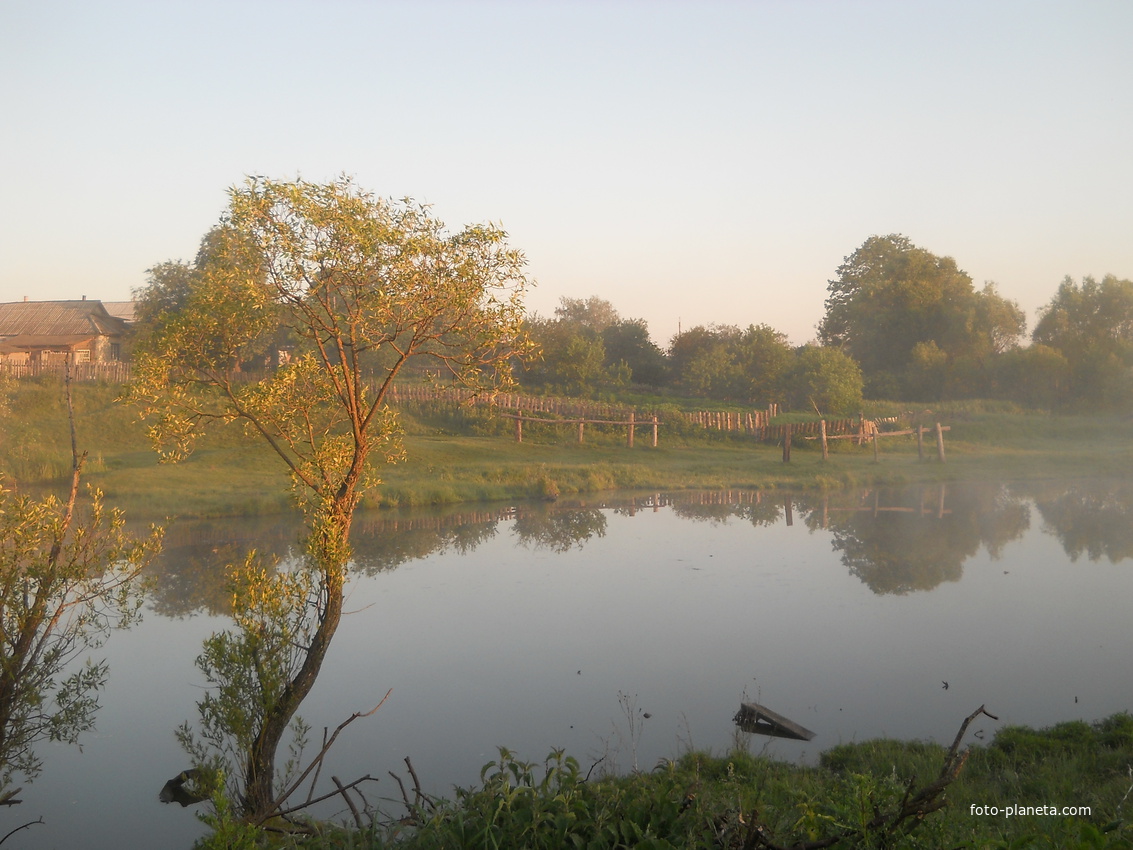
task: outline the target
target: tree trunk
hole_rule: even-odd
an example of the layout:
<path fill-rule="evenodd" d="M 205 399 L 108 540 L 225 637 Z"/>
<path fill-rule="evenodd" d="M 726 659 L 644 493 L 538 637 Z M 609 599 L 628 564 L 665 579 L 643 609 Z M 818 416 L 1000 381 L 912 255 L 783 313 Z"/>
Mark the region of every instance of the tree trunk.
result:
<path fill-rule="evenodd" d="M 314 685 L 342 615 L 348 550 L 346 545 L 354 511 L 343 504 L 353 504 L 353 496 L 341 493 L 326 515 L 315 520 L 307 542 L 308 551 L 322 577 L 325 601 L 318 625 L 302 665 L 264 721 L 248 756 L 243 805 L 244 814 L 251 819 L 265 819 L 271 816 L 277 807 L 274 786 L 274 773 L 276 753 L 291 720 Z"/>

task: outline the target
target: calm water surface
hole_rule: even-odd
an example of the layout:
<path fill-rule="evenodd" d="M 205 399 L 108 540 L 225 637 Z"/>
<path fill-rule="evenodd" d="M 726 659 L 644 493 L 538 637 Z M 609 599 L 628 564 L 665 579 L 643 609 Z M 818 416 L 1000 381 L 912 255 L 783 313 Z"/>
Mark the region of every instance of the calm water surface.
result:
<path fill-rule="evenodd" d="M 953 485 L 792 497 L 781 493 L 616 494 L 577 503 L 360 516 L 355 529 L 356 562 L 344 618 L 315 690 L 300 712 L 316 733 L 374 705 L 392 688 L 387 704 L 343 733 L 322 774 L 348 780 L 368 773 L 382 778 L 369 798 L 399 797 L 389 769 L 404 775 L 408 755 L 427 789 L 441 794 L 474 781 L 501 744 L 534 761 L 561 746 L 583 763 L 646 768 L 689 747 L 727 749 L 738 737 L 731 719 L 743 699 L 757 701 L 818 733 L 810 743 L 750 736 L 747 745 L 785 759 L 809 759 L 837 743 L 883 736 L 950 741 L 962 719 L 983 703 L 1001 720 L 976 723 L 987 737 L 1002 723 L 1044 725 L 1075 718 L 1092 720 L 1133 707 L 1133 657 L 1128 609 L 1133 593 L 1133 487 L 1120 481 L 998 487 Z M 78 747 L 46 746 L 44 773 L 3 816 L 4 831 L 42 816 L 44 820 L 9 840 L 14 847 L 188 847 L 201 831 L 193 810 L 158 803 L 161 784 L 189 764 L 172 735 L 204 692 L 194 661 L 206 636 L 226 626 L 223 567 L 252 547 L 291 558 L 300 528 L 290 519 L 270 518 L 172 525 L 144 623 L 112 636 L 105 649 L 112 671 L 96 730 Z"/>

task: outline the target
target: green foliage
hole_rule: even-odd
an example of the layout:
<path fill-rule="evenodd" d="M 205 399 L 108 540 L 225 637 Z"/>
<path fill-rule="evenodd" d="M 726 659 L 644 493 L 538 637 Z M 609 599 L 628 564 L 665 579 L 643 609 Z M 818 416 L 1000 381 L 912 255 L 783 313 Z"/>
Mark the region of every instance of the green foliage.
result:
<path fill-rule="evenodd" d="M 797 410 L 811 408 L 825 415 L 851 414 L 861 410 L 862 404 L 863 380 L 861 370 L 855 361 L 839 349 L 809 345 L 798 350 L 786 383 L 789 388 L 787 395 L 790 405 Z"/>
<path fill-rule="evenodd" d="M 966 846 L 994 848 L 1129 848 L 1133 833 L 1121 822 L 1121 808 L 1133 778 L 1107 769 L 1094 758 L 1107 734 L 1115 733 L 1111 756 L 1128 762 L 1133 755 L 1124 736 L 1131 722 L 1126 714 L 1092 724 L 1070 724 L 1046 730 L 1005 729 L 988 748 L 974 748 L 962 773 L 948 787 L 948 803 L 939 810 L 895 824 L 884 814 L 899 811 L 913 787 L 922 788 L 940 773 L 947 752 L 937 744 L 883 740 L 841 745 L 823 754 L 819 768 L 782 763 L 737 750 L 722 756 L 691 752 L 674 761 L 662 761 L 650 772 L 588 780 L 575 760 L 556 749 L 541 765 L 521 760 L 506 749 L 483 769 L 478 787 L 458 789 L 454 799 L 411 808 L 412 826 L 392 825 L 382 837 L 367 831 L 356 846 L 419 848 L 617 848 L 640 847 L 729 848 L 802 845 L 807 841 L 840 848 L 930 848 Z M 1011 818 L 972 815 L 971 806 L 1052 803 L 1092 806 L 1090 817 L 1022 816 Z M 1027 752 L 1008 765 L 1003 759 L 999 739 L 1015 753 Z M 1037 775 L 1032 789 L 1017 785 L 1017 778 L 1028 771 Z M 312 840 L 310 847 L 339 846 Z"/>
<path fill-rule="evenodd" d="M 34 747 L 45 740 L 73 743 L 93 726 L 99 690 L 106 680 L 107 665 L 90 660 L 64 678 L 59 678 L 72 663 L 103 643 L 113 629 L 128 627 L 137 617 L 144 595 L 139 574 L 159 547 L 160 533 L 155 528 L 147 540 L 138 540 L 124 530 L 125 520 L 119 511 L 105 509 L 100 492 L 93 490 L 85 504 L 76 498 L 80 478 L 75 473 L 70 499 L 64 502 L 51 495 L 38 500 L 15 492 L 0 482 L 0 797 L 18 774 L 30 782 L 39 773 L 41 764 Z M 87 514 L 82 520 L 75 520 L 77 509 Z"/>
<path fill-rule="evenodd" d="M 648 360 L 648 353 L 643 354 L 634 346 L 642 344 L 641 336 L 626 336 L 621 329 L 625 327 L 610 303 L 599 298 L 593 297 L 586 300 L 563 298 L 553 320 L 534 318 L 527 322 L 527 328 L 539 350 L 539 357 L 528 360 L 522 373 L 523 384 L 550 392 L 578 397 L 592 397 L 600 392 L 626 386 L 633 376 L 633 368 L 628 361 L 641 362 L 642 357 Z M 618 347 L 613 356 L 606 349 L 606 336 Z M 644 335 L 644 343 L 649 341 L 642 322 L 640 328 Z"/>
<path fill-rule="evenodd" d="M 526 287 L 522 254 L 506 246 L 506 234 L 491 226 L 471 226 L 451 236 L 424 206 L 378 200 L 344 179 L 326 185 L 253 179 L 231 193 L 230 210 L 221 226 L 207 236 L 193 268 L 176 271 L 176 298 L 165 298 L 166 280 L 156 273 L 141 298 L 154 302 L 137 344 L 132 399 L 141 405 L 155 443 L 175 459 L 184 457 L 208 427 L 238 423 L 280 456 L 301 489 L 317 500 L 339 500 L 342 506 L 364 492 L 371 457 L 399 458 L 396 422 L 385 407 L 386 394 L 401 370 L 420 360 L 461 384 L 477 386 L 508 378 L 510 358 L 529 347 L 521 329 L 521 297 Z M 281 340 L 295 340 L 287 359 L 279 354 Z M 279 367 L 262 372 L 275 359 Z"/>
<path fill-rule="evenodd" d="M 318 612 L 322 606 L 321 588 L 313 573 L 303 569 L 280 571 L 266 564 L 252 551 L 243 564 L 229 567 L 231 603 L 234 629 L 212 634 L 196 662 L 210 688 L 198 703 L 200 732 L 185 722 L 177 732 L 178 739 L 196 765 L 214 775 L 228 776 L 227 796 L 231 806 L 243 806 L 241 782 L 252 767 L 256 743 L 267 719 L 286 701 L 288 689 L 306 659 L 306 648 L 310 645 L 318 625 Z M 307 728 L 299 718 L 292 720 L 293 755 L 278 780 L 279 790 L 289 781 L 305 744 Z"/>
<path fill-rule="evenodd" d="M 992 283 L 977 292 L 969 275 L 958 268 L 953 258 L 936 256 L 899 235 L 872 236 L 837 269 L 838 278 L 830 282 L 825 315 L 819 327 L 820 338 L 827 345 L 838 346 L 861 364 L 869 396 L 882 398 L 903 397 L 925 398 L 960 397 L 987 392 L 989 366 L 994 357 L 1013 347 L 1025 329 L 1025 317 L 1017 305 L 1000 297 Z"/>
<path fill-rule="evenodd" d="M 670 345 L 670 360 L 673 377 L 685 391 L 701 397 L 745 401 L 761 405 L 783 401 L 788 370 L 792 362 L 792 353 L 785 336 L 767 325 L 751 326 L 743 330 L 735 326 L 713 325 L 708 327 L 697 326 L 675 337 Z"/>
<path fill-rule="evenodd" d="M 601 333 L 608 363 L 625 363 L 630 371 L 630 379 L 634 384 L 661 387 L 667 381 L 667 367 L 663 352 L 650 338 L 646 321 L 639 319 L 633 320 L 621 320 L 606 327 Z"/>
<path fill-rule="evenodd" d="M 1128 409 L 1133 403 L 1133 282 L 1108 275 L 1099 283 L 1093 277 L 1084 277 L 1080 285 L 1066 278 L 1051 301 L 1044 309 L 1033 334 L 1034 342 L 1058 351 L 1065 358 L 1070 377 L 1068 389 L 1071 399 L 1111 408 Z"/>

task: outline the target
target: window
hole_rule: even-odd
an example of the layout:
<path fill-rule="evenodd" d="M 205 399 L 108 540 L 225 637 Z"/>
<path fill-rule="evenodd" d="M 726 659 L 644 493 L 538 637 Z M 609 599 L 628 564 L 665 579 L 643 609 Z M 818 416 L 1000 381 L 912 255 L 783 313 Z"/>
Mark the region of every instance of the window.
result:
<path fill-rule="evenodd" d="M 89 349 L 80 349 L 75 351 L 75 362 L 80 363 L 86 363 L 91 361 L 91 353 Z"/>

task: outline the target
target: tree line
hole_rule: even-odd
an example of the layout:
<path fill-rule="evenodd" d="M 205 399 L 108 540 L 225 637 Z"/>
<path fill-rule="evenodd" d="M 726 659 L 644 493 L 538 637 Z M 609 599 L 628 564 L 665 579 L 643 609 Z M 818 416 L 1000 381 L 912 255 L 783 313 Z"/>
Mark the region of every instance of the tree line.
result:
<path fill-rule="evenodd" d="M 1076 281 L 1067 277 L 1041 311 L 1033 331 L 1028 336 L 1026 316 L 1017 303 L 1001 296 L 992 282 L 978 289 L 953 258 L 937 256 L 900 235 L 871 236 L 836 269 L 815 341 L 799 347 L 790 346 L 786 335 L 767 325 L 709 324 L 679 332 L 664 350 L 651 339 L 645 320 L 623 318 L 608 300 L 563 298 L 551 317 L 530 317 L 526 326 L 542 355 L 522 367 L 518 377 L 528 388 L 588 397 L 635 387 L 699 397 L 833 413 L 856 411 L 863 397 L 928 402 L 966 398 L 1000 398 L 1040 408 L 1085 407 L 1123 410 L 1133 405 L 1133 282 L 1110 275 Z"/>

